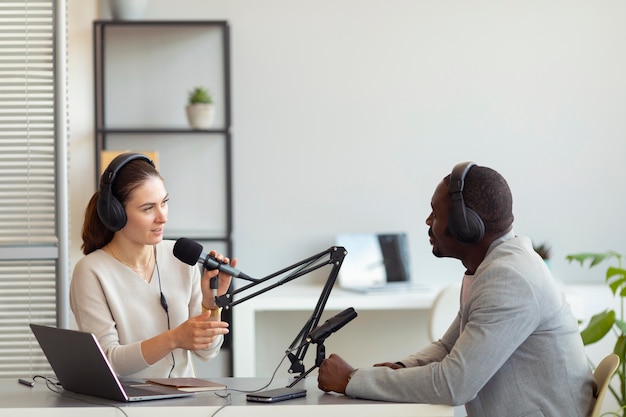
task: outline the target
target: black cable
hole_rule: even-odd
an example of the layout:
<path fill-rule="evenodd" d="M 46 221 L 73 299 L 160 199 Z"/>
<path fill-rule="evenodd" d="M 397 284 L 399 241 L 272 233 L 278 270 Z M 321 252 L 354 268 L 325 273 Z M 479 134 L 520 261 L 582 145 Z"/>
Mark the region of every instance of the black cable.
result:
<path fill-rule="evenodd" d="M 166 314 L 167 320 L 167 325 L 168 331 L 171 330 L 169 311 L 167 301 L 162 291 L 161 277 L 159 268 L 157 258 L 156 246 L 153 246 L 155 262 L 155 266 L 157 273 L 159 286 L 160 298 L 160 303 Z M 175 369 L 176 364 L 174 355 L 173 350 L 170 354 L 172 359 L 172 365 L 167 378 L 171 378 L 173 370 Z"/>
<path fill-rule="evenodd" d="M 226 394 L 224 395 L 214 392 L 214 395 L 226 400 L 228 402 L 222 406 L 210 415 L 210 417 L 214 417 L 223 409 L 232 403 L 231 395 L 230 391 L 242 393 L 254 393 L 262 390 L 270 386 L 282 364 L 287 357 L 291 350 L 287 350 L 280 360 L 267 384 L 259 388 L 252 390 L 242 390 L 231 388 L 226 388 Z M 90 401 L 84 398 L 68 394 L 68 392 L 63 390 L 58 381 L 55 381 L 51 378 L 40 375 L 34 375 L 33 380 L 41 379 L 45 380 L 47 388 L 52 391 L 59 394 L 63 393 L 72 397 L 73 398 L 90 404 L 104 406 L 109 406 L 118 409 L 124 416 L 129 417 L 122 408 L 114 405 L 101 403 L 96 401 Z"/>
<path fill-rule="evenodd" d="M 297 348 L 291 350 L 287 350 L 276 367 L 268 383 L 265 385 L 257 389 L 251 390 L 240 390 L 231 388 L 227 388 L 227 391 L 233 391 L 243 393 L 254 393 L 262 390 L 270 386 L 273 381 L 275 377 L 277 372 L 282 364 L 288 356 L 289 353 Z"/>
<path fill-rule="evenodd" d="M 270 386 L 274 379 L 278 370 L 290 352 L 296 349 L 287 350 L 279 362 L 274 371 L 268 383 L 260 388 L 252 390 L 242 390 L 231 388 L 226 388 L 226 394 L 224 395 L 214 392 L 214 395 L 227 400 L 227 404 L 222 406 L 209 416 L 213 417 L 219 412 L 226 407 L 231 404 L 231 394 L 227 391 L 232 391 L 242 393 L 254 393 L 262 390 Z"/>
<path fill-rule="evenodd" d="M 52 378 L 40 375 L 33 376 L 33 380 L 35 383 L 38 379 L 42 379 L 46 382 L 46 387 L 51 391 L 58 394 L 63 394 L 64 396 L 68 396 L 76 400 L 93 405 L 111 407 L 116 409 L 120 411 L 124 416 L 129 417 L 127 413 L 120 407 L 112 404 L 95 401 L 91 401 L 83 396 L 74 395 L 74 394 L 68 391 L 64 390 L 56 378 Z"/>
<path fill-rule="evenodd" d="M 228 393 L 225 395 L 221 395 L 217 393 L 213 393 L 217 396 L 223 399 L 227 399 L 227 403 L 222 406 L 210 415 L 210 417 L 213 417 L 223 409 L 232 403 L 231 399 L 231 395 L 232 394 Z"/>

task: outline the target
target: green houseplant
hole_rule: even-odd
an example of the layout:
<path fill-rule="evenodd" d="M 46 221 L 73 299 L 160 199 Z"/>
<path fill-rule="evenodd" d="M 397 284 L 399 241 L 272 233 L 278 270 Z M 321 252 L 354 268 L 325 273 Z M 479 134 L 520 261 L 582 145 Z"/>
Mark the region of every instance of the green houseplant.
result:
<path fill-rule="evenodd" d="M 605 280 L 614 295 L 619 297 L 620 304 L 619 315 L 612 309 L 608 309 L 592 316 L 587 326 L 581 332 L 581 336 L 585 345 L 594 343 L 602 339 L 610 333 L 614 334 L 617 338 L 614 348 L 614 353 L 620 357 L 620 364 L 615 375 L 619 380 L 619 390 L 609 386 L 610 391 L 617 401 L 620 407 L 620 414 L 611 413 L 616 416 L 623 416 L 626 408 L 626 327 L 624 307 L 624 303 L 626 296 L 626 270 L 622 266 L 622 254 L 612 251 L 601 253 L 582 253 L 567 255 L 566 259 L 571 262 L 576 260 L 582 266 L 589 260 L 589 269 L 607 260 L 615 259 L 617 266 L 611 265 L 607 268 Z"/>
<path fill-rule="evenodd" d="M 202 87 L 196 87 L 188 92 L 188 97 L 186 111 L 188 121 L 192 129 L 208 129 L 213 125 L 214 115 L 215 114 L 212 96 L 206 88 Z"/>
<path fill-rule="evenodd" d="M 542 258 L 548 267 L 552 266 L 551 265 L 551 259 L 550 261 L 552 249 L 551 248 L 548 244 L 544 242 L 545 243 L 535 244 L 533 242 L 533 248 L 538 255 Z"/>
<path fill-rule="evenodd" d="M 546 243 L 541 243 L 539 244 L 533 244 L 533 248 L 540 256 L 544 261 L 549 261 L 551 256 L 551 247 Z"/>
<path fill-rule="evenodd" d="M 188 92 L 188 104 L 199 104 L 197 103 L 212 104 L 212 98 L 210 94 L 206 88 L 202 87 L 196 87 Z"/>

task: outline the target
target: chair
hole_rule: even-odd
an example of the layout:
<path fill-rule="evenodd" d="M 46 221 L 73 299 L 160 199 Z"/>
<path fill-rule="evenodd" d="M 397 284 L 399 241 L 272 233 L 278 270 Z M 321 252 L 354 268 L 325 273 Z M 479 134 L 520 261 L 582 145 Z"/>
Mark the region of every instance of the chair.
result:
<path fill-rule="evenodd" d="M 597 383 L 596 401 L 591 417 L 599 417 L 600 415 L 604 397 L 608 388 L 611 378 L 619 365 L 620 361 L 619 357 L 615 354 L 608 354 L 598 365 L 594 373 L 594 377 Z"/>
<path fill-rule="evenodd" d="M 447 330 L 458 313 L 460 306 L 460 298 L 461 284 L 453 284 L 443 288 L 436 297 L 430 310 L 429 315 L 428 330 L 431 341 L 437 341 Z"/>

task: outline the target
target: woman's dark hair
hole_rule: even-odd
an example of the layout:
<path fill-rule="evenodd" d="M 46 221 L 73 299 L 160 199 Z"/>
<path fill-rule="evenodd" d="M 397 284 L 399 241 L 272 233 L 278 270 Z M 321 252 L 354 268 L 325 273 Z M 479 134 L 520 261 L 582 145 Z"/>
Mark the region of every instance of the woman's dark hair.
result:
<path fill-rule="evenodd" d="M 137 159 L 129 162 L 122 167 L 118 172 L 112 185 L 112 194 L 125 206 L 126 201 L 128 201 L 133 191 L 147 180 L 153 177 L 162 179 L 155 167 L 146 160 L 142 159 Z M 82 231 L 82 238 L 83 242 L 81 249 L 85 255 L 103 247 L 112 240 L 114 233 L 105 226 L 100 219 L 97 212 L 97 205 L 100 194 L 100 188 L 91 198 L 87 206 Z"/>

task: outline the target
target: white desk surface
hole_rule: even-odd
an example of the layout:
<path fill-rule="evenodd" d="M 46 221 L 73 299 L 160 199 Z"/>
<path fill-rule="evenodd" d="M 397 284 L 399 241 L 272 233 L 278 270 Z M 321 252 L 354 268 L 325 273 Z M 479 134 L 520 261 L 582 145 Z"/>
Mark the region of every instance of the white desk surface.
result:
<path fill-rule="evenodd" d="M 273 404 L 252 403 L 246 401 L 244 393 L 231 391 L 231 403 L 212 392 L 200 392 L 191 397 L 166 400 L 157 400 L 132 403 L 123 403 L 66 392 L 60 394 L 50 391 L 40 379 L 32 388 L 19 384 L 16 379 L 0 379 L 0 415 L 15 417 L 53 417 L 57 416 L 70 417 L 119 417 L 125 414 L 130 417 L 163 417 L 167 416 L 208 417 L 217 412 L 218 417 L 254 416 L 291 417 L 296 416 L 305 417 L 358 415 L 364 417 L 393 417 L 397 416 L 434 417 L 453 417 L 453 408 L 439 405 L 394 403 L 360 400 L 341 395 L 324 393 L 317 388 L 316 378 L 307 378 L 304 382 L 307 393 L 306 397 Z M 231 389 L 251 390 L 260 388 L 267 383 L 267 379 L 255 378 L 216 378 L 212 380 L 223 382 Z M 271 387 L 286 386 L 274 382 Z"/>
<path fill-rule="evenodd" d="M 260 312 L 275 311 L 295 312 L 302 311 L 313 312 L 322 289 L 321 286 L 285 284 L 260 295 L 245 301 L 233 307 L 233 353 L 234 377 L 255 377 L 254 371 L 256 367 L 256 314 Z M 385 291 L 364 294 L 335 287 L 331 292 L 325 307 L 325 313 L 320 324 L 332 313 L 333 315 L 350 307 L 354 307 L 356 311 L 378 311 L 429 310 L 440 289 L 437 285 L 417 291 L 389 292 Z"/>

